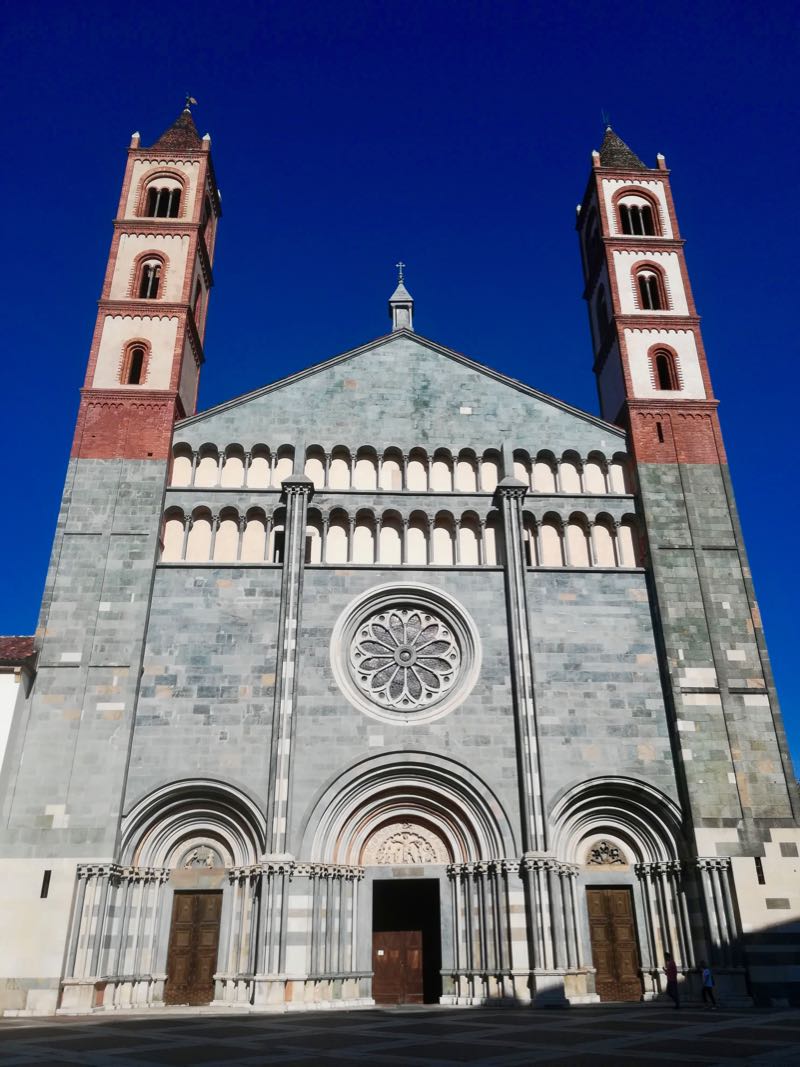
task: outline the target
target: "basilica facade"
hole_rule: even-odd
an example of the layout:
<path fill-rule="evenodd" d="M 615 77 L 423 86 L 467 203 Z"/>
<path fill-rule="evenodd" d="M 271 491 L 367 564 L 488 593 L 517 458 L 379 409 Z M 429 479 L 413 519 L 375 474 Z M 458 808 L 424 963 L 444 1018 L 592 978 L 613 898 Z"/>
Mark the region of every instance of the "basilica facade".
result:
<path fill-rule="evenodd" d="M 196 411 L 220 204 L 210 150 L 187 109 L 149 149 L 132 137 L 37 634 L 24 648 L 26 683 L 18 692 L 0 784 L 0 1007 L 13 1014 L 108 1012 L 189 1004 L 236 1011 L 316 1009 L 390 1003 L 481 1004 L 503 1000 L 542 1005 L 662 999 L 666 953 L 677 960 L 686 997 L 699 995 L 698 963 L 709 959 L 727 1004 L 798 998 L 800 975 L 784 948 L 800 931 L 798 799 L 732 493 L 712 388 L 664 157 L 648 168 L 609 128 L 592 164 L 577 223 L 602 416 L 585 413 L 415 333 L 413 301 L 400 272 L 387 335 L 206 411 Z"/>

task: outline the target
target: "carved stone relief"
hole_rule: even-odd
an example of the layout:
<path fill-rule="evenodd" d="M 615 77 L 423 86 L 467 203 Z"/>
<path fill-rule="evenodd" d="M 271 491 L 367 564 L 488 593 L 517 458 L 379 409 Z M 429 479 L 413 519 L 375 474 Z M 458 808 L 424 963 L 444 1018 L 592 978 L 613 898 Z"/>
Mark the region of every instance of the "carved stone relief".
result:
<path fill-rule="evenodd" d="M 606 840 L 599 840 L 588 850 L 586 861 L 586 866 L 627 866 L 627 858 L 621 848 L 613 843 Z"/>
<path fill-rule="evenodd" d="M 183 869 L 195 869 L 199 868 L 208 869 L 219 868 L 224 867 L 224 863 L 218 852 L 207 844 L 201 844 L 190 849 L 182 858 L 178 866 Z"/>
<path fill-rule="evenodd" d="M 448 851 L 443 841 L 431 830 L 417 823 L 406 822 L 391 824 L 383 827 L 372 836 L 365 848 L 361 862 L 365 865 L 403 865 L 426 864 L 446 864 L 450 862 Z"/>

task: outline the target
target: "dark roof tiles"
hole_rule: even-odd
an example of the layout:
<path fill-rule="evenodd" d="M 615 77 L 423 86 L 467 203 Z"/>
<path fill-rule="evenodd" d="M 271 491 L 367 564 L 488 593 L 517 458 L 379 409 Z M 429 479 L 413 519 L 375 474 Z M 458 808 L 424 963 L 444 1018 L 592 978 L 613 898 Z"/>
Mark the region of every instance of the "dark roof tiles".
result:
<path fill-rule="evenodd" d="M 0 636 L 0 664 L 9 665 L 21 665 L 27 662 L 34 654 L 34 636 Z"/>
<path fill-rule="evenodd" d="M 202 139 L 198 132 L 189 109 L 184 109 L 173 124 L 162 134 L 152 147 L 174 151 L 196 151 L 202 148 Z"/>
<path fill-rule="evenodd" d="M 609 126 L 606 130 L 605 135 L 600 151 L 600 162 L 602 167 L 626 170 L 648 170 L 647 166 L 639 158 Z"/>

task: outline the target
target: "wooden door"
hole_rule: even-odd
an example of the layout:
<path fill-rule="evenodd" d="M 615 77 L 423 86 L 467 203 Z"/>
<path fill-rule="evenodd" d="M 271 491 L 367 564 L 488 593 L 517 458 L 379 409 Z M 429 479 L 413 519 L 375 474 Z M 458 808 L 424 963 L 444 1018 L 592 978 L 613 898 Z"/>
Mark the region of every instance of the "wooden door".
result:
<path fill-rule="evenodd" d="M 596 970 L 595 981 L 596 989 L 601 1001 L 640 1001 L 642 993 L 639 957 L 631 891 L 627 888 L 589 889 L 587 895 L 593 963 Z"/>
<path fill-rule="evenodd" d="M 220 891 L 208 892 L 176 892 L 174 896 L 165 990 L 165 1004 L 201 1005 L 210 1003 L 214 996 L 214 976 L 217 961 L 222 895 Z"/>
<path fill-rule="evenodd" d="M 374 932 L 373 937 L 373 998 L 379 1004 L 423 1004 L 422 930 L 406 930 L 408 931 Z"/>

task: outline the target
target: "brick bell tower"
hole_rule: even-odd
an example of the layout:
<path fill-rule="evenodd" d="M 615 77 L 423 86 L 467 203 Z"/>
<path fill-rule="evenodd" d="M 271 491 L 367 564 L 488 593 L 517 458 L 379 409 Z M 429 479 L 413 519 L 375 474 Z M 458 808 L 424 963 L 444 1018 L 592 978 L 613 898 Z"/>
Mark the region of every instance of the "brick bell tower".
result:
<path fill-rule="evenodd" d="M 221 209 L 210 153 L 210 136 L 200 137 L 192 117 L 189 97 L 183 112 L 150 148 L 141 147 L 138 132 L 131 140 L 109 258 L 98 311 L 72 451 L 73 458 L 167 459 L 175 419 L 195 413 L 200 368 L 204 360 L 203 340 L 212 276 L 215 236 Z"/>
<path fill-rule="evenodd" d="M 6 897 L 0 941 L 0 990 L 15 982 L 15 1006 L 25 1006 L 26 975 L 42 975 L 27 996 L 39 1009 L 56 1010 L 62 957 L 52 947 L 66 942 L 77 863 L 116 863 L 126 777 L 139 693 L 147 623 L 154 584 L 172 432 L 176 418 L 194 414 L 220 203 L 210 156 L 210 137 L 199 137 L 188 103 L 178 118 L 150 149 L 141 147 L 138 133 L 132 137 L 71 454 L 35 640 L 36 670 L 28 700 L 10 735 L 0 800 L 0 880 L 17 888 Z M 33 921 L 25 903 L 46 872 L 47 898 Z M 39 938 L 27 935 L 34 927 L 48 932 Z"/>
<path fill-rule="evenodd" d="M 654 622 L 661 646 L 661 668 L 677 763 L 683 778 L 683 804 L 697 857 L 730 857 L 740 903 L 748 901 L 750 928 L 774 926 L 769 900 L 786 896 L 792 874 L 783 857 L 797 854 L 797 792 L 733 494 L 712 387 L 664 156 L 658 155 L 654 169 L 646 166 L 609 126 L 600 150 L 592 153 L 592 170 L 577 221 L 602 416 L 626 428 L 636 465 L 639 503 L 646 531 Z"/>

